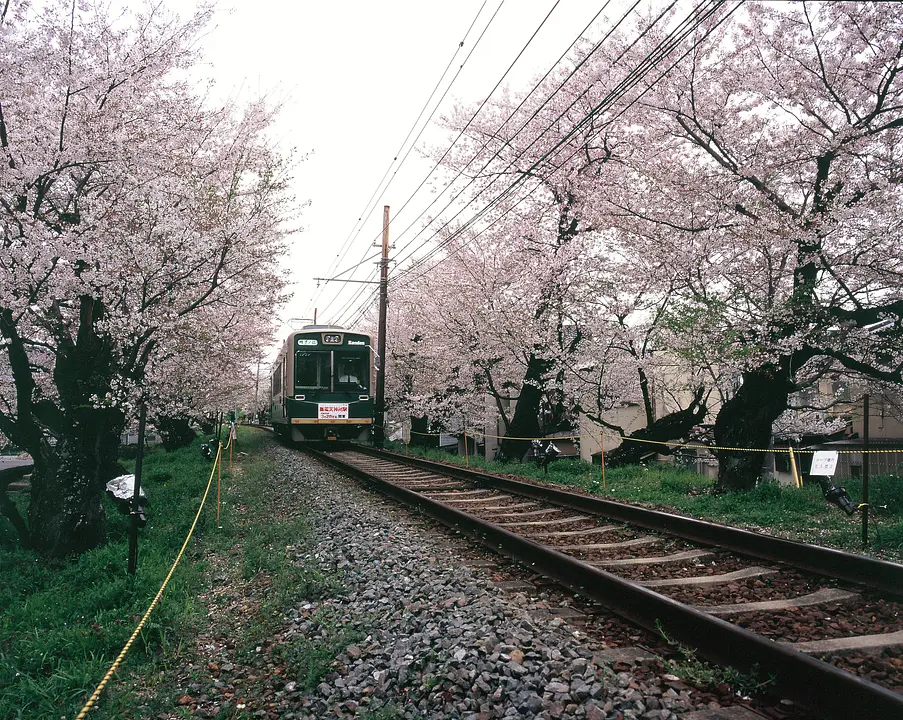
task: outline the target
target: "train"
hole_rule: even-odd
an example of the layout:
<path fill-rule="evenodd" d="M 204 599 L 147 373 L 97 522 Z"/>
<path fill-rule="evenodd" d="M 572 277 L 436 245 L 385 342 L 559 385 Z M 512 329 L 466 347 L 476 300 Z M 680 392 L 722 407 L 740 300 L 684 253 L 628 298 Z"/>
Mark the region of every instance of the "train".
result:
<path fill-rule="evenodd" d="M 369 334 L 351 331 L 339 326 L 323 325 L 308 325 L 288 335 L 274 364 L 271 379 L 270 422 L 275 432 L 292 442 L 341 440 L 364 441 L 369 439 L 374 420 L 375 354 Z"/>

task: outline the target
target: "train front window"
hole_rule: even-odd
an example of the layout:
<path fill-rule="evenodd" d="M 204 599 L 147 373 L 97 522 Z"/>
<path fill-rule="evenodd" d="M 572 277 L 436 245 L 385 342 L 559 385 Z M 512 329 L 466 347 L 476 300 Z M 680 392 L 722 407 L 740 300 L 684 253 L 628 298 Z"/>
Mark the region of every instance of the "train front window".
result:
<path fill-rule="evenodd" d="M 330 372 L 330 352 L 323 352 L 297 351 L 295 355 L 295 390 L 330 390 L 329 382 Z"/>
<path fill-rule="evenodd" d="M 360 392 L 368 390 L 369 384 L 369 366 L 367 354 L 337 352 L 335 359 L 335 386 L 336 390 Z"/>

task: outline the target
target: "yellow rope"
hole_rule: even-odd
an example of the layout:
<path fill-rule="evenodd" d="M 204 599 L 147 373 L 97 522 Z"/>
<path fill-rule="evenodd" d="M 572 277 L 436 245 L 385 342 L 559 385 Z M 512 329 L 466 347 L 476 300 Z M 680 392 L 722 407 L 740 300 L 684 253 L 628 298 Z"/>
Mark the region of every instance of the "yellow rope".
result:
<path fill-rule="evenodd" d="M 97 700 L 107 684 L 120 665 L 154 609 L 158 605 L 165 590 L 189 543 L 198 521 L 211 487 L 214 473 L 221 458 L 221 453 L 222 445 L 217 454 L 203 497 L 193 522 L 178 554 L 155 597 L 129 639 L 105 675 L 75 719 L 76 720 L 83 720 Z"/>
<path fill-rule="evenodd" d="M 638 438 L 634 438 L 612 433 L 602 433 L 604 438 L 615 439 L 625 442 L 636 442 L 669 447 L 674 446 L 680 448 L 704 450 L 717 450 L 741 452 L 780 453 L 789 453 L 791 448 L 760 448 L 721 446 L 693 444 L 685 444 L 675 441 L 660 441 Z M 597 439 L 596 435 L 574 435 L 543 437 L 518 437 L 500 436 L 482 433 L 471 428 L 468 432 L 468 436 L 501 440 L 529 441 L 538 440 L 572 440 Z M 863 454 L 896 453 L 903 452 L 903 449 L 838 450 L 825 449 L 842 454 Z M 423 436 L 436 437 L 447 433 L 423 433 L 411 430 L 411 434 Z M 810 449 L 797 449 L 797 453 L 812 453 L 817 451 Z"/>

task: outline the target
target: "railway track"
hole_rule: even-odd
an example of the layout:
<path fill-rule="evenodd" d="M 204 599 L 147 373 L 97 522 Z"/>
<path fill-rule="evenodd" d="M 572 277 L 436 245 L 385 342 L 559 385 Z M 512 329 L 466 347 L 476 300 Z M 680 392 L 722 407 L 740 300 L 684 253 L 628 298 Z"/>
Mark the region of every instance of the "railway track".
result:
<path fill-rule="evenodd" d="M 774 675 L 774 691 L 829 718 L 903 718 L 903 565 L 886 562 L 525 482 L 363 447 L 327 453 L 309 450 L 312 455 L 390 496 L 433 517 L 644 628 L 666 634 L 711 661 L 741 669 Z M 883 649 L 887 659 L 873 660 Z"/>

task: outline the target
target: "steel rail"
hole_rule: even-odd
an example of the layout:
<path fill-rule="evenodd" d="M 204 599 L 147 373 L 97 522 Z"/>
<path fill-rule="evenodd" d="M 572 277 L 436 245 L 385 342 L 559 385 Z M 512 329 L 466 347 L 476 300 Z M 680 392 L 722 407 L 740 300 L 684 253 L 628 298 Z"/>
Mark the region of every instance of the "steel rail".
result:
<path fill-rule="evenodd" d="M 509 531 L 493 523 L 482 520 L 450 506 L 384 480 L 320 451 L 304 448 L 310 455 L 382 493 L 416 509 L 445 524 L 462 532 L 496 552 L 520 562 L 642 627 L 654 632 L 663 630 L 680 643 L 695 649 L 708 660 L 747 671 L 765 672 L 774 675 L 774 689 L 793 701 L 801 703 L 833 720 L 847 720 L 851 717 L 903 718 L 903 696 L 839 669 L 829 664 L 672 599 Z M 448 466 L 434 463 L 436 469 L 450 475 Z M 386 453 L 371 453 L 385 457 Z"/>
<path fill-rule="evenodd" d="M 866 586 L 898 596 L 903 595 L 903 565 L 864 556 L 674 514 L 617 502 L 468 469 L 363 446 L 354 445 L 354 450 L 436 472 L 576 510 L 587 512 L 680 537 L 706 545 L 722 547 L 744 555 L 772 561 Z"/>

